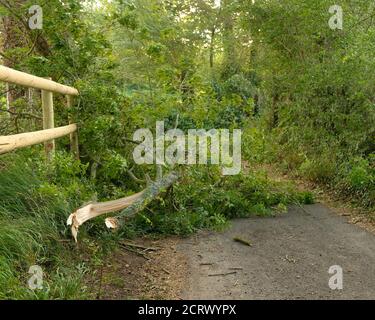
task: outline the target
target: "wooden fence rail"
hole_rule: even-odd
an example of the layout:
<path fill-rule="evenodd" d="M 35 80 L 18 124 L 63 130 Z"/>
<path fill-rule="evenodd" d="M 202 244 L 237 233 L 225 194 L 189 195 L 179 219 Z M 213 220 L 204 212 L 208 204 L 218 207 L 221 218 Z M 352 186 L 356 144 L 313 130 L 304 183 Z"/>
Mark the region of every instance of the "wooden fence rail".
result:
<path fill-rule="evenodd" d="M 61 94 L 68 95 L 76 96 L 79 94 L 77 89 L 63 85 L 62 85 L 51 80 L 42 78 L 22 72 L 9 68 L 0 65 L 0 81 L 1 81 L 31 88 L 43 90 Z"/>
<path fill-rule="evenodd" d="M 65 136 L 69 135 L 77 131 L 77 124 L 72 124 L 67 126 L 56 128 L 38 131 L 7 136 L 0 136 L 0 154 L 2 154 L 13 151 L 17 149 L 34 145 L 45 142 Z"/>
<path fill-rule="evenodd" d="M 79 93 L 77 89 L 57 83 L 49 79 L 45 79 L 9 68 L 0 65 L 0 81 L 13 84 L 41 90 L 41 97 L 43 113 L 43 131 L 25 133 L 9 136 L 0 136 L 0 154 L 12 151 L 16 149 L 45 142 L 45 148 L 47 159 L 51 160 L 55 151 L 55 144 L 54 139 L 70 134 L 71 149 L 77 159 L 79 158 L 77 125 L 72 123 L 72 119 L 68 119 L 70 125 L 54 129 L 54 120 L 53 93 L 59 93 L 67 96 L 67 107 L 70 108 L 73 106 L 73 96 L 77 96 Z"/>

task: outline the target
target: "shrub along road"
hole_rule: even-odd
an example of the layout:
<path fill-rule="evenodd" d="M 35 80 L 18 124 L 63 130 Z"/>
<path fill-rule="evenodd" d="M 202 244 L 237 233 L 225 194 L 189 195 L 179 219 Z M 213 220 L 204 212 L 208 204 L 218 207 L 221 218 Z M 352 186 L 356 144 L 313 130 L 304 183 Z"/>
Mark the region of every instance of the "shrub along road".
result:
<path fill-rule="evenodd" d="M 335 214 L 320 203 L 309 206 L 291 208 L 288 213 L 272 218 L 258 218 L 240 219 L 232 221 L 232 226 L 222 233 L 204 232 L 181 241 L 176 249 L 188 259 L 186 285 L 182 293 L 182 298 L 189 299 L 373 299 L 375 295 L 375 236 L 355 225 L 349 224 L 346 219 Z M 330 290 L 329 279 L 334 275 L 327 272 L 332 265 L 342 266 L 343 272 L 343 290 Z M 232 240 L 236 237 L 248 241 L 251 246 Z"/>

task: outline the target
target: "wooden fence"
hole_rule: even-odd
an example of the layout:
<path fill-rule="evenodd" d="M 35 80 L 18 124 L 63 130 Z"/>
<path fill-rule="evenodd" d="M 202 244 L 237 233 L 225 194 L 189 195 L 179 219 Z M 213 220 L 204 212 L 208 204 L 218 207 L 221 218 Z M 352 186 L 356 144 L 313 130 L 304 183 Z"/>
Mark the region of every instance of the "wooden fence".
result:
<path fill-rule="evenodd" d="M 41 143 L 45 143 L 45 148 L 48 160 L 53 157 L 55 150 L 55 144 L 53 140 L 70 134 L 71 151 L 79 158 L 78 140 L 77 133 L 77 124 L 72 124 L 69 118 L 69 125 L 63 127 L 55 128 L 54 123 L 53 93 L 63 94 L 67 96 L 67 108 L 73 107 L 73 97 L 79 94 L 75 88 L 68 87 L 47 79 L 41 78 L 2 66 L 0 66 L 0 81 L 22 86 L 41 90 L 41 97 L 43 113 L 43 130 L 38 131 L 5 136 L 0 136 L 0 154 L 2 154 L 13 151 L 17 149 Z M 117 217 L 113 218 L 107 218 L 105 221 L 107 228 L 115 229 L 124 224 L 122 220 L 128 217 L 133 216 L 142 210 L 154 199 L 161 193 L 169 188 L 178 180 L 179 176 L 177 173 L 173 172 L 164 177 L 160 176 L 157 181 L 150 183 L 146 189 L 136 194 L 123 198 L 111 201 L 100 203 L 91 203 L 77 210 L 69 216 L 67 224 L 71 226 L 72 234 L 76 242 L 79 227 L 87 221 L 101 215 L 108 213 L 121 211 Z"/>
<path fill-rule="evenodd" d="M 73 106 L 73 97 L 79 95 L 78 90 L 74 88 L 57 83 L 49 79 L 42 78 L 2 66 L 0 66 L 0 81 L 30 88 L 41 90 L 41 96 L 43 115 L 43 130 L 39 131 L 6 136 L 0 136 L 0 154 L 6 153 L 17 149 L 41 143 L 45 143 L 45 149 L 48 160 L 52 159 L 55 152 L 55 139 L 68 135 L 70 135 L 70 140 L 71 150 L 77 159 L 79 157 L 79 151 L 77 129 L 77 124 L 72 124 L 69 118 L 69 125 L 63 127 L 55 128 L 54 121 L 53 92 L 66 95 L 67 99 L 67 107 L 70 108 Z"/>

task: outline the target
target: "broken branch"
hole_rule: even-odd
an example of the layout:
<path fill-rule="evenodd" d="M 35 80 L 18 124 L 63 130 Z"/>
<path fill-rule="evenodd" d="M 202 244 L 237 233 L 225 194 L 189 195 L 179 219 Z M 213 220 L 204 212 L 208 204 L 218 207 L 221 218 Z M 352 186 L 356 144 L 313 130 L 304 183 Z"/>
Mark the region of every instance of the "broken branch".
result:
<path fill-rule="evenodd" d="M 141 249 L 145 251 L 156 251 L 160 250 L 159 248 L 151 247 L 147 247 L 140 245 L 128 242 L 122 241 L 121 244 L 125 246 L 133 247 L 139 249 Z"/>
<path fill-rule="evenodd" d="M 237 274 L 237 272 L 235 271 L 232 272 L 224 273 L 211 274 L 207 275 L 210 277 L 221 276 L 225 276 L 235 274 Z"/>
<path fill-rule="evenodd" d="M 153 183 L 143 191 L 128 197 L 122 198 L 117 200 L 100 203 L 91 203 L 79 209 L 70 215 L 66 223 L 71 226 L 72 235 L 77 243 L 78 228 L 84 223 L 89 220 L 104 214 L 124 210 L 116 217 L 110 217 L 105 219 L 106 226 L 110 229 L 117 229 L 124 223 L 124 219 L 120 218 L 131 217 L 146 208 L 149 203 L 153 201 L 156 197 L 171 186 L 179 177 L 177 173 L 173 172 L 159 180 Z"/>
<path fill-rule="evenodd" d="M 71 230 L 74 238 L 77 243 L 78 228 L 84 223 L 89 220 L 104 214 L 117 211 L 122 210 L 134 202 L 137 198 L 141 196 L 143 192 L 141 192 L 131 196 L 112 201 L 105 202 L 101 203 L 91 203 L 79 209 L 70 215 L 67 221 L 67 225 L 71 225 Z M 108 228 L 109 227 L 107 223 L 113 224 L 114 221 L 109 220 L 105 222 Z"/>
<path fill-rule="evenodd" d="M 124 210 L 117 216 L 110 221 L 106 218 L 106 223 L 109 228 L 115 229 L 121 227 L 124 223 L 124 218 L 132 217 L 144 209 L 160 194 L 171 186 L 178 180 L 179 176 L 176 172 L 173 172 L 159 180 L 153 183 L 129 206 Z M 116 223 L 112 224 L 115 218 Z"/>
<path fill-rule="evenodd" d="M 251 247 L 252 247 L 252 244 L 248 241 L 238 237 L 236 237 L 232 239 L 234 240 L 234 241 L 245 245 Z"/>

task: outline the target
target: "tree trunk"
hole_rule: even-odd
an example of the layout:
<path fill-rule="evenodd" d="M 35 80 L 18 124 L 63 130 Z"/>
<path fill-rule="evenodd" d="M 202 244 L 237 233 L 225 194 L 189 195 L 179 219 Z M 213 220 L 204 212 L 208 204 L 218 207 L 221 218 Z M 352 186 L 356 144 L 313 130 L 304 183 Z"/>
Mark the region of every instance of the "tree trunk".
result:
<path fill-rule="evenodd" d="M 215 52 L 214 48 L 214 44 L 216 32 L 216 27 L 213 27 L 211 31 L 210 49 L 210 68 L 213 68 L 214 66 L 214 56 Z"/>
<path fill-rule="evenodd" d="M 237 73 L 239 69 L 238 60 L 236 49 L 236 42 L 234 30 L 234 26 L 235 22 L 233 13 L 231 8 L 230 8 L 232 0 L 222 0 L 223 25 L 223 42 L 224 58 L 223 62 L 224 64 L 223 75 L 224 79 L 226 79 L 233 75 Z"/>

